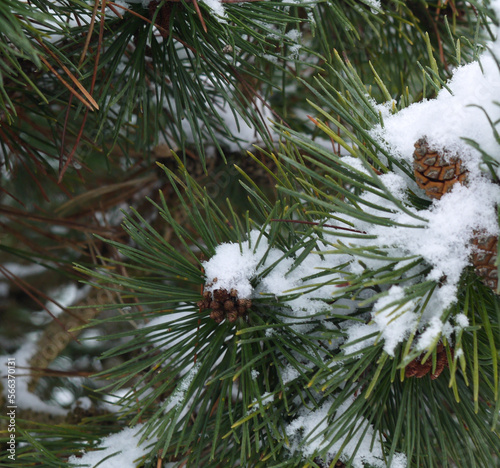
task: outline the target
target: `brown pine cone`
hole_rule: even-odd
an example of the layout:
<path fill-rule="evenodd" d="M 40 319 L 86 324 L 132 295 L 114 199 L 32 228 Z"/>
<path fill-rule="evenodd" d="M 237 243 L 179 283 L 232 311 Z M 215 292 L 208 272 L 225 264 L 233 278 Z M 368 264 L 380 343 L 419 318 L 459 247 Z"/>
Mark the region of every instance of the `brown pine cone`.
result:
<path fill-rule="evenodd" d="M 447 154 L 430 151 L 426 138 L 421 138 L 415 143 L 414 160 L 414 173 L 418 186 L 426 191 L 428 197 L 439 199 L 445 194 L 451 191 L 454 184 L 458 182 L 465 183 L 467 176 L 467 172 L 460 159 Z"/>
<path fill-rule="evenodd" d="M 421 355 L 407 365 L 405 369 L 405 377 L 409 378 L 411 377 L 422 378 L 430 372 L 432 371 L 432 359 L 430 356 L 422 365 L 421 360 L 425 354 Z M 443 371 L 448 365 L 448 360 L 445 348 L 441 342 L 437 346 L 436 367 L 435 371 L 430 376 L 432 380 L 435 380 Z"/>
<path fill-rule="evenodd" d="M 237 301 L 237 305 L 243 307 L 244 307 L 247 309 L 251 307 L 252 303 L 252 301 L 248 299 L 238 299 Z"/>
<path fill-rule="evenodd" d="M 220 323 L 225 319 L 225 315 L 224 311 L 220 310 L 212 310 L 212 312 L 210 314 L 210 318 L 214 320 L 216 323 Z"/>
<path fill-rule="evenodd" d="M 222 304 L 218 301 L 212 301 L 209 308 L 214 309 L 212 310 L 217 310 L 222 308 Z"/>
<path fill-rule="evenodd" d="M 432 365 L 432 360 L 429 358 L 423 365 L 420 361 L 421 356 L 408 364 L 405 370 L 405 375 L 407 378 L 412 377 L 421 378 L 427 374 L 428 374 L 431 369 Z"/>
<path fill-rule="evenodd" d="M 228 291 L 225 289 L 217 289 L 213 291 L 213 296 L 216 301 L 225 302 L 225 301 L 230 299 L 230 297 Z"/>
<path fill-rule="evenodd" d="M 229 322 L 233 323 L 237 320 L 238 316 L 237 312 L 235 311 L 231 311 L 227 313 L 226 317 Z"/>
<path fill-rule="evenodd" d="M 495 292 L 497 291 L 498 283 L 498 269 L 495 264 L 497 257 L 498 236 L 487 236 L 478 234 L 472 239 L 472 243 L 474 246 L 474 251 L 472 255 L 472 263 L 475 268 L 476 274 L 481 277 L 483 283 L 489 287 Z"/>

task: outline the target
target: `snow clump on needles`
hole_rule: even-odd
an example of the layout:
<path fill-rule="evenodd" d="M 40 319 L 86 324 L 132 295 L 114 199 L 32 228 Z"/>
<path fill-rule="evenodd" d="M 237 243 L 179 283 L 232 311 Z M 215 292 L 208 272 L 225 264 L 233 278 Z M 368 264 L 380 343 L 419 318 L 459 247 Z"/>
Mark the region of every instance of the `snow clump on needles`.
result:
<path fill-rule="evenodd" d="M 408 300 L 403 308 L 399 306 L 405 294 L 403 285 L 387 287 L 386 294 L 373 305 L 372 322 L 347 328 L 350 342 L 377 332 L 384 338 L 384 350 L 393 357 L 397 345 L 418 329 L 423 332 L 416 346 L 425 350 L 443 334 L 449 337 L 460 324 L 440 321 L 441 315 L 457 301 L 458 284 L 464 269 L 469 266 L 473 247 L 470 241 L 476 231 L 490 236 L 498 233 L 497 206 L 500 201 L 500 188 L 486 171 L 480 152 L 464 139 L 476 141 L 484 152 L 500 160 L 500 148 L 490 124 L 500 119 L 500 106 L 494 102 L 500 92 L 500 72 L 495 56 L 500 57 L 500 40 L 496 39 L 477 61 L 457 68 L 452 77 L 435 99 L 418 102 L 394 114 L 390 111 L 392 103 L 377 106 L 384 122 L 371 130 L 371 136 L 393 156 L 411 168 L 415 142 L 425 136 L 431 149 L 459 155 L 468 171 L 467 185 L 456 184 L 451 191 L 425 209 L 416 210 L 406 199 L 409 190 L 425 197 L 414 181 L 400 170 L 379 176 L 388 197 L 376 191 L 364 192 L 364 213 L 387 219 L 388 223 L 377 224 L 344 215 L 345 224 L 368 234 L 366 239 L 347 239 L 351 245 L 377 247 L 386 252 L 388 258 L 401 258 L 401 264 L 421 257 L 430 268 L 419 280 L 439 282 L 423 312 L 418 314 L 419 302 Z M 268 244 L 266 236 L 254 230 L 249 240 L 240 244 L 223 244 L 204 266 L 208 283 L 217 277 L 217 287 L 235 288 L 245 297 L 260 297 L 264 294 L 282 296 L 291 291 L 303 290 L 303 295 L 285 302 L 299 316 L 314 315 L 329 307 L 332 299 L 342 291 L 337 286 L 343 278 L 341 274 L 328 278 L 329 284 L 315 290 L 311 287 L 319 280 L 303 280 L 327 268 L 332 268 L 332 255 L 318 256 L 321 244 L 297 266 L 292 257 Z M 341 254 L 334 257 L 336 264 L 351 263 L 343 271 L 360 275 L 365 268 L 381 267 L 381 260 Z M 332 232 L 323 248 L 329 251 L 342 239 Z M 259 275 L 274 263 L 275 268 L 264 277 Z M 492 4 L 500 13 L 500 0 Z M 369 345 L 369 340 L 356 345 L 363 348 Z M 361 171 L 358 163 L 353 165 L 353 171 Z M 355 344 L 345 353 L 357 351 Z M 252 287 L 252 280 L 258 277 L 260 281 Z M 400 200 L 402 204 L 395 204 L 390 198 Z M 351 156 L 344 158 L 349 164 Z M 295 258 L 301 255 L 298 249 Z"/>

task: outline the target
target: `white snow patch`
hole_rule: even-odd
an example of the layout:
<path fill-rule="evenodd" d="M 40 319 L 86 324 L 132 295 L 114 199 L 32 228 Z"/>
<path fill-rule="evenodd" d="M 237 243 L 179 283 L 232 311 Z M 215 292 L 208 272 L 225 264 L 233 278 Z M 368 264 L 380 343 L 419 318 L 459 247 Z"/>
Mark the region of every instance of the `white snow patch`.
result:
<path fill-rule="evenodd" d="M 131 428 L 126 428 L 101 440 L 98 446 L 99 450 L 85 453 L 82 457 L 72 456 L 68 459 L 68 463 L 78 466 L 88 466 L 93 467 L 99 464 L 99 466 L 106 466 L 106 468 L 135 468 L 140 465 L 144 459 L 149 453 L 147 441 L 139 444 L 141 430 L 143 425 L 139 424 Z"/>
<path fill-rule="evenodd" d="M 289 306 L 298 319 L 329 311 L 332 306 L 323 300 L 329 300 L 337 289 L 335 285 L 323 286 L 316 290 L 316 284 L 323 283 L 323 279 L 305 279 L 311 276 L 319 274 L 323 269 L 332 267 L 332 262 L 327 258 L 323 259 L 315 253 L 308 254 L 299 265 L 295 266 L 293 257 L 286 257 L 284 252 L 276 248 L 269 247 L 267 238 L 255 229 L 250 234 L 249 240 L 239 243 L 227 243 L 217 246 L 215 255 L 203 264 L 207 280 L 206 290 L 211 291 L 218 289 L 236 289 L 240 298 L 257 298 L 263 295 L 284 296 L 297 294 L 299 297 L 284 298 L 283 302 Z M 253 288 L 252 281 L 271 266 L 273 267 Z M 347 261 L 349 257 L 338 255 L 338 261 Z M 300 255 L 303 249 L 297 249 L 296 256 Z M 341 278 L 332 274 L 329 279 Z"/>
<path fill-rule="evenodd" d="M 166 412 L 174 408 L 179 408 L 186 398 L 186 394 L 192 382 L 200 368 L 202 364 L 198 363 L 193 365 L 193 366 L 190 370 L 184 377 L 177 386 L 175 390 L 168 399 L 168 403 L 166 407 Z"/>
<path fill-rule="evenodd" d="M 300 450 L 306 456 L 311 456 L 330 445 L 331 439 L 335 432 L 328 437 L 324 432 L 333 427 L 341 427 L 343 423 L 340 418 L 349 408 L 355 398 L 349 397 L 338 408 L 334 417 L 328 417 L 328 413 L 335 400 L 331 399 L 315 410 L 302 409 L 302 414 L 293 421 L 285 428 L 291 444 L 290 451 Z M 366 464 L 378 468 L 388 468 L 384 458 L 384 452 L 378 436 L 374 440 L 373 447 L 371 447 L 374 436 L 374 430 L 367 420 L 361 417 L 357 422 L 360 427 L 356 433 L 343 448 L 340 460 L 345 461 L 349 460 L 351 456 L 355 453 L 352 463 L 353 468 L 364 468 Z M 345 442 L 348 435 L 347 433 L 334 443 L 328 450 L 328 456 L 335 457 Z M 406 468 L 406 457 L 402 454 L 397 454 L 394 458 L 390 468 Z M 360 442 L 360 436 L 366 430 Z"/>
<path fill-rule="evenodd" d="M 212 11 L 214 15 L 219 17 L 219 21 L 220 20 L 227 17 L 223 4 L 220 0 L 201 0 L 201 2 L 207 5 Z M 227 21 L 222 21 L 225 22 Z"/>
<path fill-rule="evenodd" d="M 470 323 L 468 318 L 465 314 L 461 313 L 454 317 L 455 322 L 460 328 L 464 328 L 468 327 Z"/>
<path fill-rule="evenodd" d="M 439 93 L 436 99 L 422 101 L 411 105 L 393 115 L 384 115 L 384 125 L 378 125 L 370 132 L 375 138 L 395 155 L 411 164 L 415 142 L 425 136 L 431 147 L 437 151 L 445 150 L 459 155 L 468 161 L 468 169 L 474 171 L 480 161 L 478 154 L 462 138 L 471 139 L 479 143 L 483 150 L 500 161 L 499 147 L 485 113 L 485 111 L 495 123 L 500 117 L 500 108 L 496 103 L 500 90 L 500 73 L 492 52 L 500 59 L 500 40 L 490 44 L 491 51 L 483 52 L 478 62 L 473 62 L 459 67 L 455 70 L 452 79 L 446 84 L 450 91 L 444 88 Z"/>
<path fill-rule="evenodd" d="M 291 366 L 292 365 L 288 365 L 282 369 L 281 374 L 283 380 L 283 384 L 285 384 L 285 385 L 300 376 L 300 374 L 297 369 Z"/>

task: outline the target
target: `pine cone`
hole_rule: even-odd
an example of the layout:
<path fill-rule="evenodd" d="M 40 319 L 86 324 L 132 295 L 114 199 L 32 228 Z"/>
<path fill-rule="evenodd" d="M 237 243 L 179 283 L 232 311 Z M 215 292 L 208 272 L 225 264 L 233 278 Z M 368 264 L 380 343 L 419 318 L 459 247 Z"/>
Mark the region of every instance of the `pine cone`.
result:
<path fill-rule="evenodd" d="M 212 310 L 212 312 L 210 314 L 210 318 L 214 320 L 216 323 L 220 323 L 225 319 L 225 315 L 224 311 L 220 310 Z"/>
<path fill-rule="evenodd" d="M 214 300 L 222 302 L 226 302 L 225 301 L 230 299 L 230 296 L 227 290 L 225 289 L 217 289 L 213 291 L 213 294 Z"/>
<path fill-rule="evenodd" d="M 229 311 L 226 316 L 227 320 L 231 323 L 233 323 L 237 320 L 238 316 L 238 315 L 236 311 Z"/>
<path fill-rule="evenodd" d="M 217 301 L 211 301 L 209 307 L 210 308 L 214 310 L 217 310 L 222 308 L 221 306 L 221 302 Z"/>
<path fill-rule="evenodd" d="M 233 289 L 229 292 L 225 289 L 220 288 L 215 290 L 212 292 L 204 290 L 202 295 L 203 299 L 197 302 L 197 305 L 201 311 L 211 309 L 210 316 L 216 323 L 220 323 L 225 319 L 232 323 L 234 323 L 238 318 L 246 315 L 252 304 L 252 301 L 248 299 L 239 299 L 237 290 Z M 213 283 L 205 285 L 212 287 Z"/>
<path fill-rule="evenodd" d="M 483 283 L 496 292 L 498 285 L 498 270 L 495 264 L 497 257 L 498 236 L 487 236 L 478 234 L 472 239 L 472 243 L 475 247 L 472 256 L 472 263 L 475 268 L 476 274 L 481 277 Z"/>
<path fill-rule="evenodd" d="M 428 374 L 432 369 L 432 359 L 429 357 L 424 364 L 421 363 L 421 359 L 423 358 L 424 354 L 421 355 L 407 365 L 405 369 L 405 376 L 408 378 L 412 377 L 421 378 Z M 448 367 L 448 360 L 446 352 L 442 343 L 439 343 L 437 347 L 436 368 L 434 372 L 430 375 L 431 380 L 435 380 L 443 371 L 445 367 Z"/>
<path fill-rule="evenodd" d="M 415 143 L 414 160 L 414 173 L 418 186 L 426 191 L 428 197 L 439 199 L 445 194 L 451 191 L 454 184 L 458 182 L 465 183 L 467 176 L 467 172 L 459 158 L 450 156 L 444 153 L 431 152 L 426 139 L 422 138 Z"/>

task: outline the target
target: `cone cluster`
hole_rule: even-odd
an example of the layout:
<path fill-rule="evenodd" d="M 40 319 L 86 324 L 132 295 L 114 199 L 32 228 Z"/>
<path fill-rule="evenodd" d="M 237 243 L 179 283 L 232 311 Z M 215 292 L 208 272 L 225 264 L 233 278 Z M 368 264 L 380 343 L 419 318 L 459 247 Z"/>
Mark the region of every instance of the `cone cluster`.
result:
<path fill-rule="evenodd" d="M 440 199 L 444 194 L 449 193 L 456 182 L 465 183 L 467 176 L 467 172 L 459 158 L 445 153 L 440 153 L 430 150 L 426 138 L 421 138 L 415 143 L 414 160 L 414 173 L 418 186 L 423 189 L 430 198 Z"/>
<path fill-rule="evenodd" d="M 414 160 L 414 172 L 416 181 L 419 187 L 423 189 L 428 197 L 438 199 L 450 191 L 456 183 L 467 183 L 467 172 L 460 158 L 452 156 L 445 151 L 441 153 L 430 150 L 426 137 L 420 139 L 415 143 Z M 480 233 L 475 233 L 472 242 L 474 249 L 471 260 L 477 274 L 485 284 L 496 292 L 498 285 L 498 277 L 496 265 L 498 236 L 486 236 Z"/>
<path fill-rule="evenodd" d="M 200 310 L 211 310 L 210 316 L 216 323 L 220 323 L 225 319 L 232 323 L 236 321 L 237 318 L 245 316 L 252 305 L 251 299 L 242 299 L 238 298 L 238 292 L 235 288 L 228 291 L 222 288 L 213 290 L 213 292 L 204 290 L 203 295 L 203 300 L 199 301 L 197 304 Z M 211 284 L 206 286 L 212 286 Z"/>
<path fill-rule="evenodd" d="M 414 377 L 421 378 L 428 374 L 432 371 L 432 359 L 427 359 L 424 364 L 420 361 L 424 356 L 424 354 L 421 355 L 407 365 L 405 369 L 405 376 L 408 378 Z M 437 347 L 437 355 L 435 372 L 430 375 L 432 380 L 435 380 L 443 371 L 448 365 L 448 361 L 445 348 L 442 343 L 439 343 Z"/>

